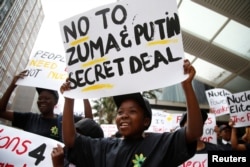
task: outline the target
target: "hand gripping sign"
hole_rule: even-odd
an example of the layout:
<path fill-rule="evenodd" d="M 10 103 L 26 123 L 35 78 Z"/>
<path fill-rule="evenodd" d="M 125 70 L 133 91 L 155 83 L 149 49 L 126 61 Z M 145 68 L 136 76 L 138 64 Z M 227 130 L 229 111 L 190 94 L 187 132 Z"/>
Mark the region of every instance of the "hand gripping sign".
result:
<path fill-rule="evenodd" d="M 61 55 L 51 52 L 40 50 L 38 50 L 31 56 L 26 68 L 27 72 L 25 78 L 23 79 L 18 80 L 17 84 L 19 85 L 44 88 L 55 90 L 58 90 L 59 88 L 66 79 L 68 77 L 68 73 L 66 71 L 65 57 Z"/>

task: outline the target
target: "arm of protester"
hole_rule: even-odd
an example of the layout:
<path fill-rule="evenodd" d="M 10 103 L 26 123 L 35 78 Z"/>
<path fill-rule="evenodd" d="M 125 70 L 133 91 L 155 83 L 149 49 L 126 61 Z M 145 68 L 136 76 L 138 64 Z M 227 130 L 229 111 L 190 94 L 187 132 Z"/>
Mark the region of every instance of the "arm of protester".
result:
<path fill-rule="evenodd" d="M 231 119 L 229 122 L 229 126 L 232 128 L 231 135 L 231 145 L 233 150 L 244 151 L 246 150 L 246 148 L 245 144 L 239 144 L 238 142 L 237 133 L 237 129 L 234 127 L 235 123 L 235 121 L 234 123 Z"/>
<path fill-rule="evenodd" d="M 85 118 L 88 118 L 93 119 L 92 109 L 90 103 L 88 99 L 85 99 L 83 100 L 84 106 Z"/>
<path fill-rule="evenodd" d="M 65 100 L 63 112 L 63 119 L 62 126 L 63 136 L 63 140 L 65 145 L 70 148 L 71 147 L 74 145 L 75 138 L 76 136 L 76 132 L 74 124 L 74 112 L 73 114 L 74 106 L 74 99 L 73 99 L 66 97 L 65 96 Z M 61 93 L 70 89 L 70 82 L 65 82 L 61 87 L 60 89 Z"/>
<path fill-rule="evenodd" d="M 11 121 L 13 120 L 13 111 L 9 110 L 7 106 L 8 106 L 8 104 L 10 97 L 12 93 L 16 87 L 17 86 L 16 83 L 19 78 L 24 78 L 25 74 L 28 71 L 24 70 L 26 71 L 23 71 L 14 77 L 11 83 L 4 94 L 3 95 L 0 101 L 0 117 L 8 120 Z"/>
<path fill-rule="evenodd" d="M 53 167 L 64 167 L 64 152 L 63 147 L 59 144 L 58 143 L 57 147 L 54 147 L 51 153 L 51 156 Z"/>
<path fill-rule="evenodd" d="M 189 74 L 188 78 L 184 81 L 183 80 L 182 85 L 186 99 L 187 107 L 187 119 L 186 136 L 187 142 L 192 142 L 196 140 L 202 135 L 203 131 L 203 125 L 201 113 L 198 101 L 192 86 L 192 81 L 194 77 L 196 72 L 194 68 L 190 63 L 188 60 L 184 60 L 184 72 L 185 74 Z"/>

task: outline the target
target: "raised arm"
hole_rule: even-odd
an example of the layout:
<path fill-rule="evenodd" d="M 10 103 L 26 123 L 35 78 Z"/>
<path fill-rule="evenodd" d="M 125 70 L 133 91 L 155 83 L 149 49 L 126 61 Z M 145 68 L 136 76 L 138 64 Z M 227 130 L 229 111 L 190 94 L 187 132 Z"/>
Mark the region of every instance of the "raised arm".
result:
<path fill-rule="evenodd" d="M 88 99 L 84 99 L 83 102 L 84 106 L 85 118 L 88 118 L 93 119 L 92 109 L 90 103 Z"/>
<path fill-rule="evenodd" d="M 185 74 L 189 74 L 188 78 L 184 81 L 183 80 L 182 85 L 186 99 L 187 111 L 187 119 L 186 136 L 187 142 L 192 142 L 196 140 L 202 135 L 203 131 L 203 125 L 201 113 L 199 106 L 199 104 L 192 86 L 192 81 L 194 77 L 196 72 L 194 68 L 190 63 L 188 60 L 184 60 L 184 72 Z"/>
<path fill-rule="evenodd" d="M 239 144 L 238 141 L 237 134 L 237 130 L 234 126 L 235 123 L 231 120 L 229 122 L 229 127 L 230 125 L 232 129 L 231 134 L 231 145 L 233 150 L 244 151 L 246 150 L 246 145 L 244 144 Z"/>
<path fill-rule="evenodd" d="M 22 78 L 26 75 L 24 74 L 28 71 L 22 71 L 22 72 L 15 76 L 12 81 L 8 88 L 7 88 L 6 92 L 5 92 L 0 100 L 0 117 L 8 120 L 11 121 L 13 120 L 13 111 L 9 110 L 7 107 L 10 97 L 12 93 L 16 87 L 17 86 L 16 83 L 19 78 Z"/>
<path fill-rule="evenodd" d="M 65 97 L 65 100 L 63 112 L 62 126 L 63 136 L 63 140 L 65 145 L 70 148 L 71 147 L 74 145 L 75 138 L 76 136 L 76 132 L 74 124 L 74 117 L 73 113 L 74 107 L 74 99 L 69 98 Z M 63 84 L 60 89 L 62 93 L 67 90 L 69 89 L 69 82 L 67 82 Z"/>

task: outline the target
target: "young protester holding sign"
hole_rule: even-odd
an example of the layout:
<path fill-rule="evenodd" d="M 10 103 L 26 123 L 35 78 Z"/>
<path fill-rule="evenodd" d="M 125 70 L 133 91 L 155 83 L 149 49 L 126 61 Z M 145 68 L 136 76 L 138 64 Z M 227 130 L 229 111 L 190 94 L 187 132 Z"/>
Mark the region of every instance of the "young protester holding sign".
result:
<path fill-rule="evenodd" d="M 196 150 L 197 138 L 201 137 L 202 133 L 202 119 L 200 109 L 192 85 L 192 81 L 195 75 L 195 70 L 188 60 L 185 60 L 184 65 L 184 73 L 190 75 L 186 80 L 181 83 L 186 96 L 188 113 L 187 114 L 187 126 L 172 133 L 166 132 L 161 134 L 159 133 L 147 133 L 145 136 L 144 132 L 150 125 L 152 117 L 152 113 L 150 105 L 148 101 L 142 97 L 141 93 L 126 94 L 128 95 L 113 96 L 118 109 L 116 119 L 116 124 L 120 133 L 124 138 L 109 138 L 95 139 L 85 136 L 78 135 L 75 129 L 73 117 L 74 99 L 66 97 L 65 98 L 63 124 L 63 137 L 65 145 L 69 148 L 68 156 L 69 160 L 78 166 L 96 166 L 98 167 L 103 166 L 114 167 L 118 166 L 122 167 L 135 166 L 166 166 L 175 167 L 181 164 L 193 156 Z M 60 88 L 65 91 L 69 89 L 70 83 L 66 83 Z"/>
<path fill-rule="evenodd" d="M 14 77 L 11 83 L 6 91 L 2 97 L 0 101 L 0 117 L 10 121 L 12 121 L 12 126 L 43 136 L 48 137 L 62 142 L 61 129 L 61 125 L 62 117 L 54 113 L 54 108 L 58 101 L 59 97 L 58 92 L 53 90 L 46 89 L 40 88 L 36 88 L 39 95 L 37 102 L 37 104 L 40 114 L 29 112 L 18 112 L 7 109 L 7 105 L 10 97 L 17 85 L 16 84 L 17 80 L 26 77 L 26 71 L 23 71 Z M 92 118 L 92 111 L 88 100 L 84 100 L 85 112 L 85 116 Z M 75 122 L 83 118 L 78 116 L 74 116 Z"/>

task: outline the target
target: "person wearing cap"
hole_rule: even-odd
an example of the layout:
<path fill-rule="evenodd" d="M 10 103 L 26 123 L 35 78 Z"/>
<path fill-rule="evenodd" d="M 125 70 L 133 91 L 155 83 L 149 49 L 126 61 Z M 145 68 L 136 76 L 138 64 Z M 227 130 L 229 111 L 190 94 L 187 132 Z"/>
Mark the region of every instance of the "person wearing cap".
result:
<path fill-rule="evenodd" d="M 104 137 L 104 133 L 102 129 L 99 124 L 94 121 L 93 119 L 88 118 L 84 118 L 75 123 L 75 126 L 76 132 L 82 135 L 88 136 L 92 138 L 102 138 Z M 53 163 L 53 167 L 71 167 L 75 166 L 74 164 L 70 163 L 67 159 L 66 154 L 67 156 L 67 149 L 65 146 L 64 148 L 59 144 L 58 143 L 57 147 L 54 147 L 51 153 L 52 163 Z"/>
<path fill-rule="evenodd" d="M 197 140 L 196 154 L 204 154 L 209 152 L 207 151 L 224 151 L 223 147 L 216 144 L 204 141 L 202 141 L 200 137 Z M 180 123 L 179 123 L 182 128 L 186 126 L 187 124 L 187 113 L 184 113 L 181 118 Z M 208 117 L 207 113 L 205 111 L 201 110 L 202 119 L 203 123 L 203 127 Z"/>
<path fill-rule="evenodd" d="M 13 111 L 7 108 L 7 105 L 12 93 L 15 89 L 17 85 L 16 84 L 17 80 L 25 77 L 26 71 L 22 71 L 22 72 L 15 76 L 6 91 L 3 95 L 0 101 L 0 117 L 10 121 L 12 121 L 12 126 L 33 133 L 46 137 L 60 141 L 62 141 L 62 137 L 61 132 L 62 130 L 61 125 L 62 117 L 54 113 L 54 108 L 58 102 L 59 96 L 57 91 L 48 89 L 40 88 L 36 88 L 38 94 L 37 105 L 40 113 L 28 112 L 23 112 Z M 92 116 L 92 111 L 88 100 L 85 100 L 84 103 L 86 108 L 85 112 L 88 115 Z M 74 116 L 76 122 L 83 117 L 78 116 Z"/>
<path fill-rule="evenodd" d="M 189 75 L 187 79 L 181 83 L 186 96 L 187 107 L 188 111 L 187 116 L 187 126 L 172 133 L 168 132 L 162 133 L 147 133 L 145 136 L 144 132 L 150 125 L 152 117 L 152 111 L 149 103 L 140 93 L 136 93 L 114 96 L 113 98 L 117 107 L 116 124 L 120 134 L 122 135 L 122 138 L 110 138 L 94 139 L 77 134 L 74 126 L 73 117 L 74 100 L 65 96 L 63 124 L 63 137 L 65 145 L 69 148 L 69 152 L 68 156 L 69 160 L 78 166 L 84 166 L 99 167 L 103 166 L 112 167 L 122 167 L 137 166 L 154 167 L 164 166 L 175 167 L 181 164 L 193 156 L 196 150 L 197 139 L 202 135 L 202 119 L 200 109 L 192 85 L 192 81 L 195 75 L 195 70 L 188 60 L 184 60 L 184 73 Z M 61 88 L 68 91 L 70 83 L 65 83 Z"/>
<path fill-rule="evenodd" d="M 219 126 L 219 131 L 220 139 L 218 141 L 218 145 L 222 146 L 224 149 L 224 150 L 228 151 L 227 150 L 229 151 L 232 150 L 231 141 L 231 127 L 229 125 L 223 124 Z"/>

